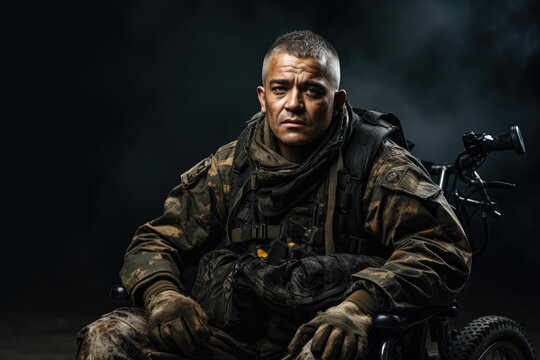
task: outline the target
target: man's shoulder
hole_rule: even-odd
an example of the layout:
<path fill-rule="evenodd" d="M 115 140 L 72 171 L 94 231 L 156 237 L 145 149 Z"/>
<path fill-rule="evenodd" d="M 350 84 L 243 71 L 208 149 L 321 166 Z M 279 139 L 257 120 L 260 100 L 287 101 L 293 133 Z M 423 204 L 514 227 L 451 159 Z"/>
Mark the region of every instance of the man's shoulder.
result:
<path fill-rule="evenodd" d="M 424 169 L 420 159 L 411 154 L 409 151 L 398 145 L 391 140 L 385 139 L 381 144 L 378 150 L 374 160 L 374 164 L 378 164 L 378 166 L 386 167 L 403 166 L 410 166 L 419 168 L 423 171 L 427 173 L 428 172 Z"/>
<path fill-rule="evenodd" d="M 393 161 L 407 163 L 418 161 L 409 151 L 398 145 L 389 139 L 385 139 L 381 144 L 376 156 L 377 160 Z"/>
<path fill-rule="evenodd" d="M 227 166 L 228 165 L 232 165 L 232 163 L 234 156 L 237 143 L 237 139 L 232 141 L 218 148 L 214 155 L 218 163 L 223 162 L 225 162 Z"/>
<path fill-rule="evenodd" d="M 372 186 L 379 185 L 391 190 L 408 193 L 408 194 L 425 198 L 431 197 L 437 194 L 440 190 L 433 182 L 429 174 L 422 164 L 420 160 L 411 154 L 410 152 L 387 139 L 381 144 L 372 168 L 370 181 Z"/>

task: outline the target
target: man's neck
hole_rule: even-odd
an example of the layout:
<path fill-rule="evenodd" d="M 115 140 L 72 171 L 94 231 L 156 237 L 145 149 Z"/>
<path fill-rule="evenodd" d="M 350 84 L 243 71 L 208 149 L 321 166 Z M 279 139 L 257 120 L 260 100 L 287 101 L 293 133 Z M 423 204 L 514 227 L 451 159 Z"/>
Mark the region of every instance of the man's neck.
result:
<path fill-rule="evenodd" d="M 298 164 L 302 163 L 305 159 L 309 157 L 315 149 L 317 145 L 316 141 L 306 145 L 293 147 L 285 145 L 278 141 L 278 148 L 280 155 L 289 161 L 293 163 Z"/>

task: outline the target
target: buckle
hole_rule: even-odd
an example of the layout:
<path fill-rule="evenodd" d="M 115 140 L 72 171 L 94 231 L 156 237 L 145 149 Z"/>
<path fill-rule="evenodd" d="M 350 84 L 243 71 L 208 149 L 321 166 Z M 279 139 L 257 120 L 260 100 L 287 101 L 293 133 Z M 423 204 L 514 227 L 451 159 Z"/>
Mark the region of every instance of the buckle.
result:
<path fill-rule="evenodd" d="M 257 226 L 257 238 L 260 239 L 266 239 L 267 237 L 267 225 L 265 224 L 261 224 Z"/>
<path fill-rule="evenodd" d="M 267 225 L 265 224 L 260 224 L 258 225 L 252 225 L 251 228 L 251 233 L 252 239 L 264 240 L 267 239 L 268 232 L 267 229 Z"/>
<path fill-rule="evenodd" d="M 321 246 L 322 241 L 319 241 L 323 238 L 321 236 L 322 234 L 319 227 L 314 226 L 310 228 L 305 232 L 303 242 L 308 245 L 313 246 Z"/>

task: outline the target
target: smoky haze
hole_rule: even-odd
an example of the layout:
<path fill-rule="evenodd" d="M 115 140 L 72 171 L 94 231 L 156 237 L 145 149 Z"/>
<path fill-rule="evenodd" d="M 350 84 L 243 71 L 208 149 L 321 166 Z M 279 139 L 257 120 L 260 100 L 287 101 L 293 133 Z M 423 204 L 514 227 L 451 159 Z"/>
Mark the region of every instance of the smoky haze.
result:
<path fill-rule="evenodd" d="M 2 255 L 5 268 L 0 282 L 10 291 L 3 291 L 2 303 L 14 305 L 38 304 L 38 309 L 96 313 L 111 306 L 106 291 L 117 279 L 124 252 L 136 227 L 160 214 L 167 192 L 179 182 L 179 175 L 220 146 L 236 138 L 251 115 L 259 110 L 254 88 L 259 84 L 262 58 L 275 37 L 289 30 L 310 29 L 326 37 L 339 51 L 342 69 L 342 85 L 354 106 L 397 114 L 403 123 L 406 137 L 416 143 L 415 156 L 434 161 L 452 161 L 462 149 L 461 134 L 470 130 L 495 134 L 506 132 L 513 125 L 521 126 L 528 152 L 520 157 L 511 152 L 491 154 L 479 172 L 488 179 L 515 182 L 519 187 L 513 192 L 493 191 L 504 217 L 491 223 L 492 238 L 486 254 L 474 264 L 471 294 L 485 293 L 497 300 L 487 307 L 506 311 L 524 298 L 532 305 L 540 300 L 537 253 L 540 249 L 537 233 L 538 131 L 540 82 L 539 3 L 532 1 L 446 1 L 393 1 L 315 5 L 310 1 L 276 3 L 267 1 L 231 4 L 206 1 L 192 3 L 172 1 L 89 4 L 74 2 L 53 5 L 42 2 L 5 2 L 2 6 L 3 45 L 1 127 L 4 187 Z M 471 300 L 474 310 L 483 307 Z"/>

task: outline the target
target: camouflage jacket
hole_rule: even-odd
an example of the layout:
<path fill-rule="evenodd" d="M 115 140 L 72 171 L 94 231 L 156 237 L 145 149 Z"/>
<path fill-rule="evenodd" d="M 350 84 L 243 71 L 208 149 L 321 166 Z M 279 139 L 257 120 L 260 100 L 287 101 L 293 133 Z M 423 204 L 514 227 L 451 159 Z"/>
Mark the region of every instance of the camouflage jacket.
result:
<path fill-rule="evenodd" d="M 400 309 L 434 305 L 446 304 L 460 292 L 469 275 L 471 264 L 470 248 L 462 228 L 439 188 L 435 185 L 418 160 L 402 148 L 389 141 L 384 141 L 376 155 L 367 182 L 363 199 L 364 218 L 357 220 L 364 224 L 364 230 L 385 245 L 390 246 L 393 252 L 382 266 L 366 268 L 352 275 L 354 282 L 349 292 L 359 289 L 366 289 L 380 305 L 382 310 Z M 195 265 L 204 253 L 214 248 L 225 235 L 225 227 L 229 213 L 228 205 L 233 174 L 232 167 L 236 143 L 234 141 L 218 149 L 216 153 L 201 161 L 181 176 L 181 183 L 171 190 L 165 202 L 163 215 L 138 228 L 126 253 L 121 278 L 135 304 L 140 304 L 143 289 L 157 279 L 168 279 L 183 288 L 183 272 L 185 267 Z"/>

